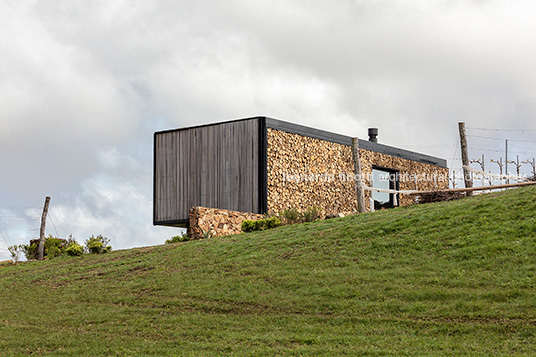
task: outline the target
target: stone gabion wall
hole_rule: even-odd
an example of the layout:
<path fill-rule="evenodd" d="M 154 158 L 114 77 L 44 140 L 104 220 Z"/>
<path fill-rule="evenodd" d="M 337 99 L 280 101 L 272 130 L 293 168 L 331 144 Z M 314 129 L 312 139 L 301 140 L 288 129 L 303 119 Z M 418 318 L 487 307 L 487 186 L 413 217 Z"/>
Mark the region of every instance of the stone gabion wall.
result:
<path fill-rule="evenodd" d="M 354 164 L 350 146 L 335 143 L 268 128 L 267 136 L 268 214 L 276 214 L 286 209 L 305 210 L 310 207 L 317 207 L 323 210 L 324 215 L 328 216 L 357 211 L 357 204 L 354 177 Z M 372 186 L 370 176 L 373 165 L 399 170 L 401 190 L 428 190 L 448 188 L 448 169 L 366 150 L 360 149 L 361 167 L 366 186 Z M 407 205 L 414 202 L 414 197 L 400 194 L 400 205 Z M 365 191 L 365 204 L 369 209 L 371 192 Z M 434 180 L 434 174 L 438 179 Z M 418 180 L 416 185 L 414 178 Z"/>
<path fill-rule="evenodd" d="M 194 239 L 204 238 L 203 232 L 210 232 L 211 237 L 223 236 L 241 233 L 241 225 L 244 220 L 253 220 L 262 219 L 264 215 L 258 214 L 203 207 L 191 207 L 189 213 L 189 221 L 188 234 Z"/>

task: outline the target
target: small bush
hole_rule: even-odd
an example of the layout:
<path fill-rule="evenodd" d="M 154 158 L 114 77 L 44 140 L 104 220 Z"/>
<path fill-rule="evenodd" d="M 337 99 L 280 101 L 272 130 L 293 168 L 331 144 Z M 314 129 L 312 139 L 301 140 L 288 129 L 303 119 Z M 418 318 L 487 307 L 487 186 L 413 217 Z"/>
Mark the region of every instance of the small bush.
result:
<path fill-rule="evenodd" d="M 66 240 L 55 237 L 48 235 L 50 236 L 45 238 L 44 246 L 43 257 L 53 258 L 58 256 L 64 254 L 67 246 L 68 245 Z M 38 253 L 39 239 L 31 240 L 29 245 L 22 245 L 22 250 L 28 260 L 34 260 L 38 259 Z"/>
<path fill-rule="evenodd" d="M 319 208 L 315 207 L 311 207 L 301 214 L 303 222 L 312 222 L 317 220 L 320 219 L 321 215 Z"/>
<path fill-rule="evenodd" d="M 16 245 L 8 247 L 8 251 L 10 252 L 13 263 L 16 264 L 20 261 L 20 255 L 24 250 L 24 246 L 22 245 Z"/>
<path fill-rule="evenodd" d="M 62 239 L 54 237 L 50 235 L 49 237 L 45 239 L 45 243 L 44 246 L 46 254 L 44 255 L 49 258 L 53 258 L 65 253 L 66 245 L 66 241 Z"/>
<path fill-rule="evenodd" d="M 92 235 L 89 239 L 87 239 L 85 243 L 87 252 L 93 254 L 103 254 L 108 252 L 112 250 L 112 247 L 108 244 L 110 241 L 110 239 L 99 234 L 96 238 Z"/>
<path fill-rule="evenodd" d="M 285 224 L 294 224 L 299 222 L 301 217 L 301 215 L 298 210 L 294 209 L 288 209 L 281 212 L 280 216 L 282 216 L 285 222 Z"/>
<path fill-rule="evenodd" d="M 285 224 L 291 224 L 308 222 L 312 222 L 317 220 L 321 218 L 321 210 L 317 207 L 308 207 L 306 211 L 300 212 L 295 209 L 287 209 L 280 213 L 281 218 L 282 217 Z"/>
<path fill-rule="evenodd" d="M 259 220 L 244 220 L 241 227 L 243 232 L 261 231 L 262 230 L 274 228 L 282 225 L 283 221 L 286 224 L 291 224 L 316 221 L 321 218 L 321 210 L 317 207 L 309 207 L 305 212 L 300 212 L 295 209 L 287 209 L 280 213 L 281 219 L 276 216 L 269 217 Z"/>
<path fill-rule="evenodd" d="M 275 228 L 281 225 L 281 221 L 276 216 L 258 220 L 246 220 L 242 222 L 242 231 L 245 232 L 259 231 L 267 229 Z"/>
<path fill-rule="evenodd" d="M 75 241 L 73 241 L 68 244 L 65 250 L 65 253 L 70 256 L 81 256 L 84 252 L 84 247 L 83 247 Z"/>
<path fill-rule="evenodd" d="M 255 221 L 251 220 L 244 220 L 241 225 L 241 228 L 243 232 L 251 232 L 255 230 L 254 228 L 255 226 Z"/>
<path fill-rule="evenodd" d="M 170 244 L 188 241 L 192 238 L 191 237 L 185 233 L 183 233 L 180 235 L 174 236 L 169 239 L 165 241 L 165 244 Z"/>
<path fill-rule="evenodd" d="M 97 237 L 91 236 L 85 243 L 85 248 L 81 245 L 70 235 L 67 240 L 54 237 L 50 235 L 45 239 L 44 248 L 44 257 L 53 258 L 62 255 L 79 256 L 85 253 L 85 252 L 90 253 L 102 254 L 111 251 L 112 247 L 108 244 L 111 240 L 99 234 Z M 21 245 L 21 250 L 25 255 L 27 260 L 34 260 L 38 259 L 38 249 L 39 239 L 31 240 L 29 245 Z"/>
<path fill-rule="evenodd" d="M 201 229 L 203 236 L 204 239 L 208 239 L 212 237 L 212 234 L 210 229 L 206 231 L 202 229 Z"/>
<path fill-rule="evenodd" d="M 282 222 L 281 221 L 278 217 L 273 216 L 262 220 L 260 221 L 264 221 L 266 229 L 276 228 L 277 227 L 281 226 Z"/>
<path fill-rule="evenodd" d="M 103 243 L 97 240 L 91 239 L 89 239 L 86 243 L 86 247 L 88 252 L 94 254 L 100 254 L 102 251 L 103 247 Z"/>
<path fill-rule="evenodd" d="M 38 245 L 34 243 L 33 244 L 25 245 L 21 246 L 23 247 L 23 251 L 27 260 L 37 259 L 37 253 L 38 255 L 37 249 L 38 251 Z"/>

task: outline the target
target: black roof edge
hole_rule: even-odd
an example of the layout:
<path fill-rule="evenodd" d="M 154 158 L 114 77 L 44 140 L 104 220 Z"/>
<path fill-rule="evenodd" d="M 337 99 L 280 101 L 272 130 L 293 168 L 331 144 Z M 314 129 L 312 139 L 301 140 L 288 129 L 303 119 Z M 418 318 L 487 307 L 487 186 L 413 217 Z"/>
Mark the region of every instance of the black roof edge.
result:
<path fill-rule="evenodd" d="M 279 120 L 271 118 L 266 118 L 266 127 L 287 132 L 306 136 L 318 139 L 332 142 L 344 145 L 351 146 L 352 142 L 352 137 L 309 127 Z M 359 147 L 366 150 L 389 155 L 436 166 L 447 168 L 447 160 L 424 154 L 419 153 L 382 144 L 372 142 L 363 139 L 359 139 Z"/>
<path fill-rule="evenodd" d="M 363 149 L 380 153 L 409 160 L 432 165 L 437 166 L 444 168 L 448 168 L 447 164 L 447 160 L 424 154 L 407 150 L 386 145 L 372 142 L 365 140 L 359 139 L 359 147 Z"/>
<path fill-rule="evenodd" d="M 266 127 L 274 129 L 336 143 L 343 145 L 351 146 L 352 137 L 323 130 L 313 128 L 276 119 L 263 116 L 256 116 L 252 117 L 213 123 L 175 129 L 160 131 L 154 134 L 166 133 L 209 126 L 229 123 L 249 120 L 266 119 Z M 359 148 L 379 153 L 393 156 L 409 160 L 437 166 L 444 168 L 448 168 L 446 160 L 432 156 L 420 153 L 398 148 L 378 143 L 371 142 L 363 139 L 359 139 Z"/>
<path fill-rule="evenodd" d="M 318 139 L 351 146 L 351 137 L 326 131 L 288 122 L 283 121 L 271 118 L 266 118 L 266 127 L 287 132 L 306 136 Z"/>

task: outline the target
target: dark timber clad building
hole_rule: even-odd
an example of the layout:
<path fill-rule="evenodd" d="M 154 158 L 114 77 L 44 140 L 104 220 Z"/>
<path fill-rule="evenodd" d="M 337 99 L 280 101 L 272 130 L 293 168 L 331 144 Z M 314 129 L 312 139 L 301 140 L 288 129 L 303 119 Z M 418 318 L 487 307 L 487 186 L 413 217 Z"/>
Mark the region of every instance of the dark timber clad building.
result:
<path fill-rule="evenodd" d="M 351 152 L 351 137 L 311 128 L 265 117 L 255 117 L 244 119 L 158 132 L 154 133 L 154 201 L 153 224 L 186 227 L 188 220 L 190 207 L 200 206 L 255 213 L 277 212 L 286 208 L 304 209 L 313 205 L 335 213 L 342 210 L 350 211 L 356 207 L 354 182 L 344 183 L 290 183 L 283 180 L 285 174 L 304 172 L 332 172 L 335 176 L 339 171 L 353 172 Z M 363 170 L 370 173 L 382 169 L 399 172 L 411 170 L 448 173 L 445 160 L 365 140 L 358 140 Z M 391 182 L 389 187 L 403 189 L 399 182 Z M 330 197 L 322 198 L 322 191 Z M 371 187 L 375 182 L 367 182 Z"/>

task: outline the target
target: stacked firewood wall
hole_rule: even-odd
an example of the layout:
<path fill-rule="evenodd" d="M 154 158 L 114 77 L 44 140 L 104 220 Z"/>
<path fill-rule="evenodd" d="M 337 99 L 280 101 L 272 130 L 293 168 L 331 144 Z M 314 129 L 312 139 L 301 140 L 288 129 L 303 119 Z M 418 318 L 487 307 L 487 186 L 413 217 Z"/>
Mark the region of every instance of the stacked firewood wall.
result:
<path fill-rule="evenodd" d="M 341 173 L 353 173 L 353 164 L 351 148 L 347 146 L 304 136 L 273 129 L 267 129 L 267 198 L 269 214 L 276 214 L 288 209 L 306 210 L 311 207 L 318 207 L 327 215 L 334 215 L 341 212 L 353 212 L 357 204 L 354 181 L 341 181 L 338 176 Z"/>
<path fill-rule="evenodd" d="M 399 190 L 413 190 L 428 191 L 445 189 L 449 189 L 448 175 L 449 173 L 447 168 L 432 165 L 366 150 L 360 149 L 360 156 L 362 172 L 366 185 L 371 187 L 372 183 L 370 179 L 373 165 L 391 169 L 399 170 Z M 400 194 L 399 198 L 401 206 L 406 206 L 414 203 L 414 196 Z M 368 207 L 371 191 L 365 191 L 365 201 Z"/>
<path fill-rule="evenodd" d="M 267 188 L 268 214 L 275 214 L 287 209 L 305 210 L 311 207 L 319 207 L 325 216 L 329 216 L 356 211 L 357 205 L 354 177 L 354 165 L 350 146 L 340 144 L 273 129 L 267 129 Z M 362 149 L 360 151 L 362 175 L 367 186 L 372 187 L 370 176 L 373 165 L 398 170 L 401 178 L 399 181 L 401 190 L 431 190 L 448 188 L 448 169 Z M 400 205 L 407 205 L 413 203 L 413 197 L 406 195 L 400 195 Z M 365 192 L 365 204 L 369 207 L 370 191 Z"/>

